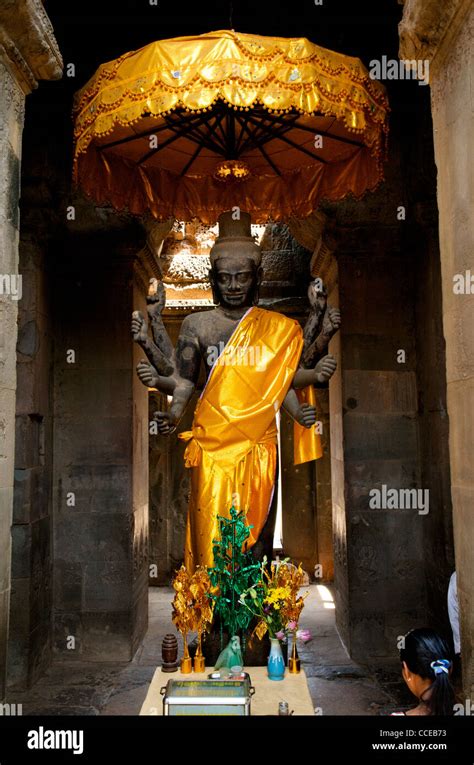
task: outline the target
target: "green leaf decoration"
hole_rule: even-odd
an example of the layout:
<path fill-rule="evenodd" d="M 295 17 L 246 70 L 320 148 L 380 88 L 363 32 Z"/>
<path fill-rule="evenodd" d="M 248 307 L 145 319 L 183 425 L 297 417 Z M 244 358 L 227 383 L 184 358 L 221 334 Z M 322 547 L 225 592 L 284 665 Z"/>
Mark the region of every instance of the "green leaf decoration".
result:
<path fill-rule="evenodd" d="M 213 540 L 214 567 L 207 569 L 212 586 L 218 589 L 217 593 L 210 596 L 214 602 L 214 615 L 220 618 L 221 625 L 226 628 L 231 636 L 246 631 L 253 617 L 251 613 L 240 600 L 240 595 L 250 588 L 255 588 L 261 579 L 261 564 L 255 561 L 253 555 L 247 548 L 246 543 L 250 535 L 251 526 L 246 523 L 245 515 L 237 510 L 232 506 L 230 510 L 230 518 L 218 516 L 219 530 L 219 539 Z"/>

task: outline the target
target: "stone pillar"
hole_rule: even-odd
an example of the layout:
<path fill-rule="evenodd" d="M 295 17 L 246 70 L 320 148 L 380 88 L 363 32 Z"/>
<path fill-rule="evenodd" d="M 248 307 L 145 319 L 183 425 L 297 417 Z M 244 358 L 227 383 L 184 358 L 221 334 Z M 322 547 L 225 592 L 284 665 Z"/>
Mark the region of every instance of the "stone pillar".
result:
<path fill-rule="evenodd" d="M 37 85 L 37 79 L 55 79 L 61 76 L 62 63 L 50 23 L 39 0 L 3 0 L 0 9 L 0 226 L 0 494 L 0 700 L 4 698 L 9 617 L 11 541 L 10 529 L 12 517 L 14 468 L 17 316 L 19 294 L 14 295 L 17 286 L 18 266 L 18 247 L 21 140 L 23 125 L 25 96 Z"/>
<path fill-rule="evenodd" d="M 54 276 L 55 312 L 54 439 L 53 502 L 54 526 L 54 650 L 69 659 L 93 661 L 130 661 L 146 631 L 148 620 L 148 391 L 137 379 L 135 368 L 141 355 L 130 334 L 130 318 L 133 309 L 146 311 L 145 298 L 150 277 L 159 277 L 158 265 L 146 247 L 136 256 L 136 226 L 126 220 L 114 230 L 111 222 L 104 232 L 87 229 L 82 219 L 63 246 L 70 256 L 56 265 Z"/>
<path fill-rule="evenodd" d="M 51 479 L 53 458 L 51 378 L 54 337 L 51 309 L 50 274 L 46 264 L 48 251 L 51 245 L 50 219 L 45 220 L 39 212 L 34 188 L 27 182 L 31 175 L 26 171 L 22 192 L 22 219 L 19 249 L 23 293 L 18 316 L 15 475 L 13 512 L 10 623 L 8 653 L 8 685 L 17 689 L 30 686 L 48 667 L 52 654 L 51 626 L 52 620 L 52 522 Z M 63 221 L 56 220 L 56 227 L 51 227 L 56 233 Z M 24 152 L 23 164 L 26 170 L 28 162 Z M 24 134 L 27 143 L 28 130 Z"/>
<path fill-rule="evenodd" d="M 446 344 L 447 400 L 450 433 L 449 438 L 455 553 L 460 611 L 463 675 L 465 695 L 474 698 L 474 480 L 472 470 L 472 440 L 474 429 L 474 299 L 473 228 L 472 224 L 474 161 L 467 147 L 472 144 L 473 118 L 472 72 L 473 66 L 474 10 L 471 0 L 452 0 L 442 3 L 437 0 L 407 0 L 400 28 L 400 58 L 430 61 L 431 102 L 437 172 L 440 244 L 442 273 L 443 321 Z"/>
<path fill-rule="evenodd" d="M 420 470 L 418 452 L 417 392 L 414 353 L 409 350 L 414 329 L 413 304 L 413 278 L 407 277 L 404 259 L 391 256 L 381 246 L 378 255 L 376 249 L 367 254 L 344 250 L 338 253 L 338 292 L 343 320 L 339 335 L 333 339 L 330 349 L 339 359 L 339 372 L 330 380 L 331 420 L 336 581 L 336 621 L 351 656 L 357 660 L 367 660 L 396 655 L 396 636 L 405 633 L 414 622 L 425 621 L 425 589 L 416 583 L 423 581 L 423 551 L 424 519 L 413 509 L 370 508 L 369 497 L 372 489 L 380 490 L 383 485 L 396 489 L 420 487 Z M 397 363 L 397 348 L 406 349 L 408 362 L 403 365 Z M 404 295 L 400 300 L 400 284 Z"/>

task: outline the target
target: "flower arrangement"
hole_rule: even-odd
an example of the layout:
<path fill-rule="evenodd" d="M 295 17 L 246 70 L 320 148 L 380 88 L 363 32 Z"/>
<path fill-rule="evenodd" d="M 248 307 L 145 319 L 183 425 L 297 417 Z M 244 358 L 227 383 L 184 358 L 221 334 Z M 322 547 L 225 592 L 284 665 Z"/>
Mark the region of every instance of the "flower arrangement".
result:
<path fill-rule="evenodd" d="M 294 637 L 309 641 L 311 637 L 308 630 L 298 630 L 298 623 L 307 593 L 300 596 L 299 592 L 304 580 L 304 573 L 301 565 L 297 568 L 288 563 L 288 559 L 270 565 L 270 571 L 267 570 L 267 560 L 265 557 L 261 565 L 259 582 L 242 593 L 239 600 L 258 621 L 254 633 L 260 640 L 267 632 L 271 638 L 285 639 L 287 633 L 292 633 Z"/>
<path fill-rule="evenodd" d="M 283 609 L 282 618 L 287 622 L 286 627 L 286 631 L 292 634 L 292 654 L 289 660 L 289 669 L 291 673 L 298 673 L 300 670 L 300 661 L 297 650 L 297 640 L 299 639 L 306 643 L 311 637 L 309 630 L 299 630 L 298 625 L 302 610 L 304 606 L 304 600 L 308 594 L 307 592 L 300 596 L 299 593 L 304 581 L 304 574 L 301 563 L 298 567 L 285 565 L 281 567 L 279 576 L 291 593 Z"/>

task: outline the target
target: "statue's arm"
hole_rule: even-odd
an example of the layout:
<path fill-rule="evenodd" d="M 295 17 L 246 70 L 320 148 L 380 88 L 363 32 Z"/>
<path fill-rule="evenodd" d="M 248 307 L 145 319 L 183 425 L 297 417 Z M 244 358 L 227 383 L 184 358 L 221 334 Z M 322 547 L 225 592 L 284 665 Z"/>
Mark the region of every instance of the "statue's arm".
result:
<path fill-rule="evenodd" d="M 155 412 L 154 416 L 158 424 L 158 429 L 161 434 L 166 435 L 174 431 L 177 427 L 195 390 L 199 375 L 201 360 L 201 356 L 198 338 L 193 326 L 193 315 L 184 319 L 175 352 L 176 370 L 174 377 L 175 382 L 169 412 Z"/>
<path fill-rule="evenodd" d="M 292 383 L 292 388 L 299 389 L 312 385 L 316 387 L 324 387 L 337 368 L 337 363 L 335 358 L 329 353 L 319 361 L 313 369 L 308 369 L 300 367 L 295 374 Z"/>
<path fill-rule="evenodd" d="M 294 389 L 290 388 L 283 402 L 282 407 L 294 420 L 304 427 L 309 428 L 317 422 L 317 416 L 316 407 L 306 403 L 300 404 Z"/>
<path fill-rule="evenodd" d="M 164 284 L 156 279 L 151 279 L 150 284 L 149 293 L 147 297 L 147 312 L 151 327 L 153 339 L 156 346 L 161 350 L 165 357 L 174 363 L 175 356 L 173 344 L 164 325 L 162 317 L 162 312 L 165 306 L 166 296 Z"/>
<path fill-rule="evenodd" d="M 132 315 L 132 335 L 134 340 L 143 350 L 158 375 L 166 377 L 172 375 L 175 370 L 172 355 L 167 357 L 159 347 L 149 338 L 147 324 L 143 316 L 140 311 L 134 311 Z"/>
<path fill-rule="evenodd" d="M 339 309 L 329 306 L 327 300 L 327 290 L 319 277 L 310 283 L 308 289 L 308 298 L 310 305 L 309 315 L 303 331 L 304 342 L 300 366 L 306 369 L 314 368 L 327 352 L 328 345 L 332 337 L 340 329 L 341 319 Z"/>
<path fill-rule="evenodd" d="M 144 385 L 157 388 L 164 394 L 169 395 L 173 393 L 177 380 L 174 348 L 166 330 L 161 314 L 165 306 L 166 296 L 164 284 L 156 279 L 151 279 L 147 299 L 147 314 L 151 326 L 153 339 L 149 338 L 147 321 L 140 311 L 133 311 L 131 329 L 134 341 L 140 346 L 147 356 L 149 363 L 142 361 L 137 365 L 137 372 Z"/>
<path fill-rule="evenodd" d="M 339 329 L 341 324 L 340 310 L 327 305 L 327 291 L 319 278 L 310 283 L 308 290 L 308 297 L 311 307 L 309 316 L 303 331 L 304 343 L 299 367 L 292 381 L 292 388 L 299 389 L 311 385 L 318 387 L 324 387 L 337 368 L 337 362 L 332 354 L 327 354 L 328 345 L 331 339 Z"/>
<path fill-rule="evenodd" d="M 315 365 L 327 351 L 328 345 L 331 339 L 339 329 L 341 324 L 341 318 L 339 309 L 333 307 L 328 305 L 325 310 L 320 330 L 316 337 L 310 344 L 306 344 L 303 350 L 301 361 L 303 367 L 309 368 Z"/>
<path fill-rule="evenodd" d="M 327 304 L 327 293 L 325 287 L 320 279 L 316 279 L 309 284 L 307 293 L 310 306 L 310 311 L 305 325 L 303 331 L 304 344 L 301 360 L 304 366 L 311 366 L 311 364 L 305 364 L 306 355 L 310 359 L 309 349 L 313 347 L 314 342 L 319 335 L 321 331 Z"/>
<path fill-rule="evenodd" d="M 176 353 L 164 325 L 161 314 L 165 304 L 165 290 L 163 284 L 155 279 L 151 281 L 147 302 L 147 313 L 152 329 L 153 341 L 148 334 L 148 323 L 139 311 L 133 312 L 131 328 L 133 339 L 144 351 L 149 361 L 141 360 L 137 366 L 138 376 L 144 385 L 151 388 L 156 388 L 165 395 L 173 397 L 168 412 L 155 412 L 159 433 L 166 434 L 171 433 L 176 427 L 183 414 L 190 399 L 193 394 L 199 373 L 200 361 L 199 345 L 196 335 L 192 330 L 192 317 L 187 317 L 183 323 Z"/>

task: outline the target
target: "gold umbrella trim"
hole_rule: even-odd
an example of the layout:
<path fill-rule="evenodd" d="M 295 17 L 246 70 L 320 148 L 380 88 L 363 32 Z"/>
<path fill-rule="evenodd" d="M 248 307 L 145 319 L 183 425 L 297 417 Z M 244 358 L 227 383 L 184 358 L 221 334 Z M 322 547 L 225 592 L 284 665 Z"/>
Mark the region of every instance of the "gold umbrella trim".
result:
<path fill-rule="evenodd" d="M 200 113 L 210 109 L 219 99 L 235 109 L 247 110 L 260 103 L 269 113 L 282 114 L 295 110 L 303 114 L 321 113 L 341 119 L 349 131 L 362 135 L 373 156 L 382 157 L 388 105 L 384 87 L 370 76 L 360 60 L 322 48 L 305 39 L 270 38 L 227 31 L 222 31 L 191 38 L 185 37 L 152 43 L 137 51 L 126 54 L 114 61 L 101 65 L 95 75 L 76 96 L 74 109 L 75 119 L 75 166 L 79 154 L 85 151 L 94 138 L 109 135 L 116 124 L 131 125 L 147 114 L 158 116 L 168 114 L 180 106 L 189 112 Z"/>

